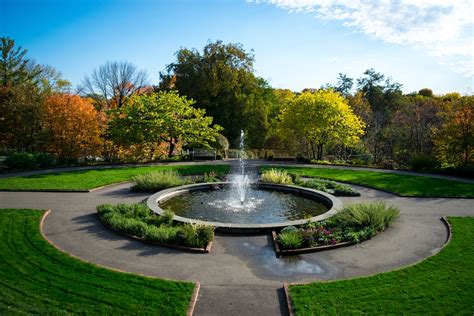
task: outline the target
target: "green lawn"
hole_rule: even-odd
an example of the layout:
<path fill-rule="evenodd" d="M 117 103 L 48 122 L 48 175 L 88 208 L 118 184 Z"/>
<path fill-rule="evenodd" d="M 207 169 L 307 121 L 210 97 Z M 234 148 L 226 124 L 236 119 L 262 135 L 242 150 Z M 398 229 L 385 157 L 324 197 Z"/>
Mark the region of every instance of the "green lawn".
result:
<path fill-rule="evenodd" d="M 439 254 L 413 266 L 396 271 L 380 274 L 374 276 L 333 282 L 318 282 L 305 285 L 296 285 L 290 286 L 290 295 L 297 315 L 309 315 L 336 314 L 340 315 L 355 314 L 413 314 L 426 315 L 439 314 L 474 315 L 474 309 L 474 235 L 474 217 L 460 218 L 448 218 L 453 227 L 453 237 L 451 241 Z"/>
<path fill-rule="evenodd" d="M 220 174 L 228 173 L 230 169 L 230 165 L 180 165 L 178 166 L 156 166 L 134 167 L 125 167 L 109 169 L 100 169 L 60 172 L 27 176 L 20 176 L 0 179 L 0 190 L 72 190 L 88 190 L 102 186 L 131 180 L 135 175 L 142 174 L 154 171 L 169 170 L 171 169 L 176 170 L 183 175 L 189 175 L 202 174 L 214 171 Z"/>
<path fill-rule="evenodd" d="M 262 166 L 261 170 L 273 168 L 285 170 L 290 173 L 308 177 L 318 177 L 356 184 L 364 185 L 389 191 L 404 196 L 458 197 L 474 197 L 474 184 L 434 178 L 422 176 L 407 175 L 370 171 L 342 169 L 320 168 L 296 167 L 284 167 Z"/>
<path fill-rule="evenodd" d="M 177 282 L 139 276 L 131 274 L 117 272 L 86 263 L 60 252 L 43 239 L 39 231 L 39 224 L 43 211 L 29 210 L 0 209 L 0 315 L 15 314 L 87 314 L 91 315 L 104 314 L 114 315 L 125 314 L 185 315 L 192 296 L 195 284 L 187 282 Z"/>

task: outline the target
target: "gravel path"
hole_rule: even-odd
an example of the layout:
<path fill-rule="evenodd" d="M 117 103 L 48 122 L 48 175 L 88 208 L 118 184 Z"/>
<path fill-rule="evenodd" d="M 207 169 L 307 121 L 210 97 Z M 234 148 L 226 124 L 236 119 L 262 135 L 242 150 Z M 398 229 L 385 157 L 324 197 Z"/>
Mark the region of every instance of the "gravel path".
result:
<path fill-rule="evenodd" d="M 285 314 L 285 304 L 281 289 L 283 282 L 305 282 L 317 280 L 329 280 L 368 275 L 391 270 L 415 263 L 438 251 L 448 236 L 439 216 L 474 216 L 474 199 L 420 198 L 404 198 L 380 191 L 358 186 L 352 186 L 363 195 L 357 198 L 341 198 L 344 204 L 366 201 L 384 200 L 388 204 L 397 205 L 401 210 L 401 216 L 389 229 L 370 240 L 354 246 L 329 251 L 279 259 L 275 257 L 270 237 L 266 235 L 243 236 L 239 235 L 216 235 L 211 254 L 191 254 L 149 245 L 123 237 L 104 227 L 95 212 L 96 205 L 104 203 L 129 203 L 141 201 L 147 198 L 147 194 L 130 193 L 128 184 L 119 184 L 88 193 L 0 192 L 0 208 L 19 208 L 52 209 L 51 213 L 45 222 L 44 231 L 48 239 L 64 251 L 90 262 L 117 269 L 163 278 L 196 281 L 201 282 L 201 292 L 195 311 L 196 315 L 225 315 Z"/>

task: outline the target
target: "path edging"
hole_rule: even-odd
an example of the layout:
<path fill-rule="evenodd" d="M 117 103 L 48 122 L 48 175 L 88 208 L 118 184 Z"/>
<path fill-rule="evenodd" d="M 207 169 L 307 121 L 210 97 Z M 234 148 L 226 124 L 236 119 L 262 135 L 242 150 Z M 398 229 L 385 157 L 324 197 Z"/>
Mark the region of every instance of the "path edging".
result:
<path fill-rule="evenodd" d="M 351 278 L 334 280 L 328 281 L 318 281 L 324 283 L 329 283 L 333 282 L 346 281 L 355 279 L 372 277 L 380 274 L 393 272 L 408 268 L 416 265 L 423 262 L 428 259 L 437 255 L 449 244 L 452 238 L 452 226 L 444 215 L 439 220 L 443 223 L 447 230 L 447 237 L 445 242 L 440 248 L 437 252 L 418 261 L 403 267 L 397 268 L 386 272 L 376 273 L 364 276 L 359 276 Z M 317 281 L 313 281 L 309 282 L 300 282 L 284 283 L 283 286 L 287 304 L 287 308 L 290 316 L 294 316 L 293 306 L 291 300 L 289 293 L 289 286 L 307 285 L 312 283 L 319 282 Z"/>
<path fill-rule="evenodd" d="M 134 273 L 102 265 L 92 262 L 83 259 L 65 251 L 48 239 L 46 235 L 43 230 L 45 220 L 53 210 L 49 209 L 44 212 L 41 218 L 39 225 L 39 230 L 42 237 L 52 246 L 57 250 L 73 258 L 82 262 L 86 263 L 105 269 L 121 273 L 143 277 L 151 279 L 156 279 L 172 281 L 177 282 L 183 282 L 194 283 L 195 287 L 189 304 L 187 312 L 187 316 L 192 316 L 194 311 L 198 296 L 200 288 L 200 282 L 194 282 L 161 278 L 154 277 L 147 275 L 138 273 Z"/>

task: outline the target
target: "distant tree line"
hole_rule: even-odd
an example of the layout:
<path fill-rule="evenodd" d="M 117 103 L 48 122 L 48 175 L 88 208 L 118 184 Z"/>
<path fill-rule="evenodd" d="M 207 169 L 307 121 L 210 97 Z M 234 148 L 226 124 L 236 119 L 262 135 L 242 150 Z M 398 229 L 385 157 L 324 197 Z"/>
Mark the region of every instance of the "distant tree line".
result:
<path fill-rule="evenodd" d="M 235 147 L 238 143 L 240 130 L 245 130 L 247 148 L 266 150 L 268 157 L 273 157 L 272 151 L 286 150 L 303 160 L 331 161 L 338 163 L 369 164 L 388 168 L 411 167 L 422 170 L 473 165 L 474 156 L 474 97 L 454 93 L 435 95 L 429 88 L 404 95 L 401 84 L 370 68 L 356 80 L 340 73 L 336 83 L 296 92 L 285 89 L 274 89 L 262 78 L 255 75 L 253 53 L 247 51 L 239 44 L 225 44 L 220 41 L 208 43 L 202 50 L 183 48 L 176 53 L 176 59 L 157 75 L 160 83 L 153 87 L 148 84 L 148 75 L 128 62 L 108 62 L 87 75 L 78 90 L 73 93 L 71 85 L 54 68 L 37 64 L 28 58 L 26 50 L 14 47 L 14 40 L 2 37 L 0 68 L 0 145 L 6 150 L 18 152 L 47 152 L 59 159 L 75 161 L 100 158 L 105 161 L 148 161 L 173 156 L 180 148 L 207 147 L 221 148 L 221 143 Z"/>

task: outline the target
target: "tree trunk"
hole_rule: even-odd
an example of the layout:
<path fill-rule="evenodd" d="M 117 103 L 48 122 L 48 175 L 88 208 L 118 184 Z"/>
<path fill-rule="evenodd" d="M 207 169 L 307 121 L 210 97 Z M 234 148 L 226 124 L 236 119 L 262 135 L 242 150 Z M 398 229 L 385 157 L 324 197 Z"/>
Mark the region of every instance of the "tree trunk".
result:
<path fill-rule="evenodd" d="M 171 158 L 174 150 L 176 146 L 175 140 L 172 136 L 169 141 L 169 148 L 168 157 Z"/>

